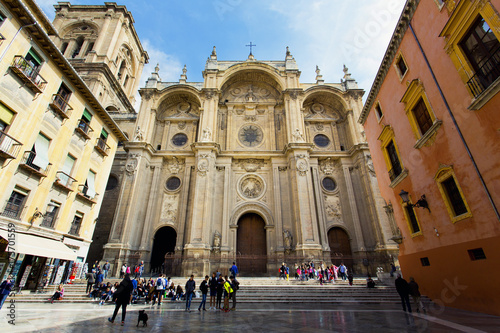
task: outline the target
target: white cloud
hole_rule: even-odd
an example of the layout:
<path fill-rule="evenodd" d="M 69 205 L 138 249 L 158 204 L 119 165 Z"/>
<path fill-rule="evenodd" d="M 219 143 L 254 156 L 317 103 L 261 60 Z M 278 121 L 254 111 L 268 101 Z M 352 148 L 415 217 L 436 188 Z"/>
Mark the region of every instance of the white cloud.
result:
<path fill-rule="evenodd" d="M 144 87 L 146 81 L 150 76 L 157 64 L 159 64 L 159 74 L 163 82 L 171 82 L 178 81 L 183 67 L 180 61 L 174 56 L 166 53 L 153 45 L 150 40 L 146 39 L 142 43 L 144 50 L 148 51 L 149 59 L 149 63 L 145 65 L 140 80 L 139 88 Z M 136 103 L 135 108 L 139 111 L 140 101 L 140 95 L 136 94 Z"/>
<path fill-rule="evenodd" d="M 404 0 L 369 0 L 333 1 L 329 0 L 301 1 L 291 2 L 283 0 L 276 1 L 269 5 L 269 9 L 274 11 L 286 18 L 288 28 L 296 38 L 295 45 L 291 50 L 297 60 L 302 71 L 301 82 L 314 82 L 315 75 L 314 71 L 315 65 L 319 66 L 326 82 L 338 82 L 343 75 L 341 65 L 346 64 L 353 77 L 358 80 L 360 88 L 369 91 L 405 2 Z"/>

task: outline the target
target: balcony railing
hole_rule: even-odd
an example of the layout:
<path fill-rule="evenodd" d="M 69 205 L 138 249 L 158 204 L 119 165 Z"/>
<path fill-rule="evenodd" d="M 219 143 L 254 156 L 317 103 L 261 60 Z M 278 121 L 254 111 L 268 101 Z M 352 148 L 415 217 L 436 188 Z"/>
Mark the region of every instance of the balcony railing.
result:
<path fill-rule="evenodd" d="M 21 214 L 25 207 L 24 204 L 18 204 L 11 202 L 7 202 L 7 203 L 1 215 L 7 217 L 14 219 L 20 220 Z"/>
<path fill-rule="evenodd" d="M 0 156 L 4 158 L 13 159 L 17 158 L 17 156 L 22 146 L 22 143 L 18 141 L 4 132 L 0 130 Z"/>
<path fill-rule="evenodd" d="M 79 236 L 79 232 L 81 225 L 81 221 L 77 223 L 72 223 L 69 231 L 68 234 L 76 236 Z"/>
<path fill-rule="evenodd" d="M 14 57 L 14 59 L 10 67 L 13 72 L 18 75 L 19 78 L 24 81 L 25 84 L 36 93 L 42 93 L 47 83 L 47 82 L 42 76 L 38 74 L 39 66 L 33 66 L 30 62 L 26 61 L 24 57 L 18 55 Z"/>
<path fill-rule="evenodd" d="M 59 115 L 63 118 L 65 119 L 69 118 L 70 112 L 72 110 L 73 110 L 71 106 L 68 103 L 62 96 L 58 94 L 54 94 L 51 103 L 49 104 L 52 109 Z"/>
<path fill-rule="evenodd" d="M 95 149 L 103 155 L 106 156 L 108 156 L 110 148 L 107 144 L 105 140 L 101 138 L 97 138 L 96 143 Z"/>
<path fill-rule="evenodd" d="M 500 75 L 500 47 L 498 47 L 496 51 L 486 61 L 479 69 L 472 78 L 471 77 L 467 83 L 470 90 L 474 96 L 475 99 L 494 82 Z"/>
<path fill-rule="evenodd" d="M 77 180 L 66 173 L 62 171 L 57 171 L 56 174 L 56 178 L 53 184 L 64 189 L 68 191 L 73 191 L 72 188 L 73 183 Z"/>
<path fill-rule="evenodd" d="M 32 151 L 26 151 L 23 156 L 23 157 L 19 166 L 24 169 L 28 171 L 41 177 L 46 177 L 49 171 L 52 164 L 50 162 L 48 165 L 45 169 L 43 169 L 35 164 L 34 165 L 34 160 L 36 156 L 36 153 Z"/>
<path fill-rule="evenodd" d="M 76 128 L 76 131 L 82 135 L 86 140 L 90 139 L 90 136 L 93 131 L 93 130 L 90 126 L 84 119 L 80 119 Z"/>
<path fill-rule="evenodd" d="M 88 187 L 85 185 L 81 184 L 79 185 L 78 186 L 78 190 L 77 195 L 81 198 L 92 203 L 93 204 L 95 204 L 97 200 L 97 198 L 99 194 L 97 193 L 92 197 L 87 194 L 88 192 Z"/>
<path fill-rule="evenodd" d="M 393 181 L 401 174 L 402 170 L 400 166 L 396 166 L 398 167 L 394 167 L 389 171 L 389 175 L 391 182 Z"/>

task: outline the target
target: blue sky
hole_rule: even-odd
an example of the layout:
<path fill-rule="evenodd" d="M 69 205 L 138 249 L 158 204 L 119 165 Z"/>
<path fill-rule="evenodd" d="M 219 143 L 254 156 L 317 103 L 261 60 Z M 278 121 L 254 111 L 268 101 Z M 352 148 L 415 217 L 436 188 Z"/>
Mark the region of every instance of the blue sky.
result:
<path fill-rule="evenodd" d="M 257 60 L 284 60 L 285 48 L 289 47 L 301 70 L 301 82 L 314 82 L 316 65 L 320 67 L 325 82 L 339 82 L 343 74 L 342 69 L 344 63 L 363 90 L 369 91 L 405 2 L 404 0 L 213 0 L 123 0 L 116 3 L 126 6 L 133 15 L 137 32 L 150 58 L 150 62 L 145 68 L 141 81 L 142 86 L 156 64 L 160 62 L 160 75 L 163 81 L 177 81 L 185 63 L 188 70 L 188 81 L 202 81 L 202 71 L 213 46 L 217 46 L 218 60 L 246 60 L 250 49 L 244 46 L 251 41 L 257 45 L 252 51 Z M 52 21 L 54 15 L 53 5 L 58 1 L 48 0 L 37 0 Z M 105 3 L 94 0 L 74 0 L 73 4 L 99 5 Z"/>

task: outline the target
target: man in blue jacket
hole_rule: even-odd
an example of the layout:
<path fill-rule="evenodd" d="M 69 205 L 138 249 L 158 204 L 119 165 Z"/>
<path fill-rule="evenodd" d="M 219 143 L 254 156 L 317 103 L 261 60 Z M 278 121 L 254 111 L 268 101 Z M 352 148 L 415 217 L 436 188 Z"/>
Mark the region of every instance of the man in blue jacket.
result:
<path fill-rule="evenodd" d="M 4 302 L 9 295 L 13 287 L 13 282 L 11 281 L 12 277 L 10 275 L 5 281 L 4 280 L 0 286 L 0 310 L 2 307 Z"/>
<path fill-rule="evenodd" d="M 238 269 L 234 261 L 233 264 L 231 268 L 230 267 L 230 271 L 232 275 L 232 276 L 236 277 L 238 274 L 238 272 L 239 274 Z"/>

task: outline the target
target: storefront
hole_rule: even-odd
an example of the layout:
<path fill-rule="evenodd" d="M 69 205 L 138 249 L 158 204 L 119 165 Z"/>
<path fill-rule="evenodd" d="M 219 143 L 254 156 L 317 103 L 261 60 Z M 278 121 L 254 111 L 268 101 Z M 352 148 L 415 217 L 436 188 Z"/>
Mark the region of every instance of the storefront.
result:
<path fill-rule="evenodd" d="M 50 282 L 55 283 L 59 283 L 67 278 L 73 263 L 76 259 L 76 253 L 68 247 L 58 240 L 41 237 L 32 234 L 16 233 L 15 238 L 9 239 L 6 231 L 0 229 L 0 236 L 3 242 L 7 241 L 7 245 L 0 255 L 7 258 L 7 262 L 2 262 L 7 266 L 2 275 L 2 280 L 11 274 L 15 283 L 15 288 L 19 290 L 35 290 L 45 288 Z"/>

